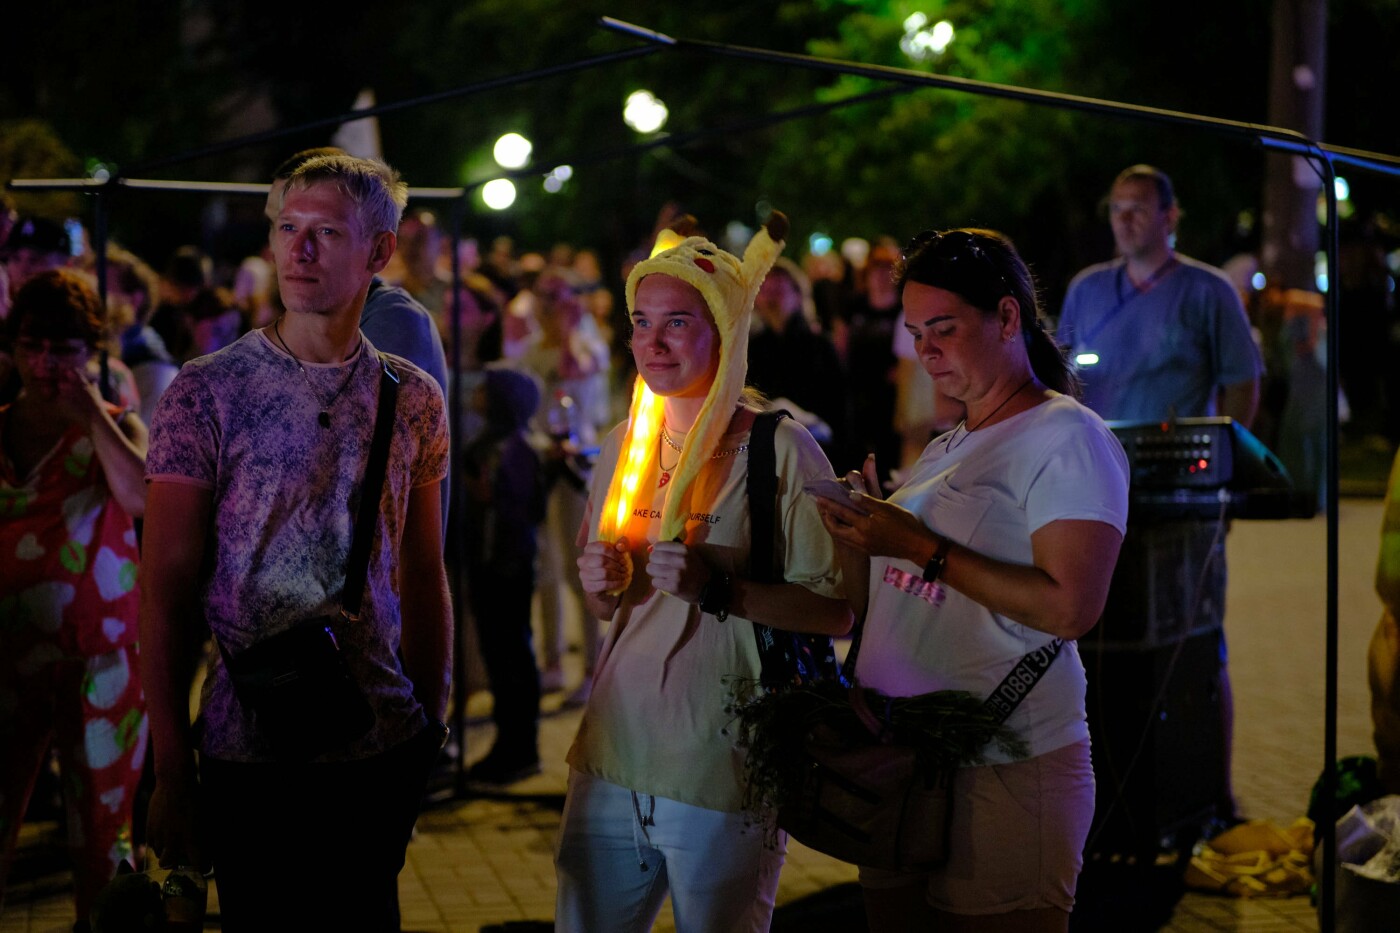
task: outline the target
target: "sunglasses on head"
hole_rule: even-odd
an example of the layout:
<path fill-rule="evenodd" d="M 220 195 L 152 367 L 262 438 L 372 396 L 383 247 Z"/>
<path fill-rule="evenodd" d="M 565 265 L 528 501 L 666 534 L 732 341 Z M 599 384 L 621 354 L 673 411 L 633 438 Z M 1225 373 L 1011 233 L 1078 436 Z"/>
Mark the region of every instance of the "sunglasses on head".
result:
<path fill-rule="evenodd" d="M 961 230 L 944 231 L 924 230 L 914 236 L 902 252 L 902 258 L 907 263 L 914 257 L 930 250 L 934 251 L 930 258 L 955 266 L 965 260 L 969 263 L 981 263 L 998 278 L 1003 289 L 1002 294 L 1015 294 L 1002 271 L 988 250 L 984 248 L 976 234 Z"/>

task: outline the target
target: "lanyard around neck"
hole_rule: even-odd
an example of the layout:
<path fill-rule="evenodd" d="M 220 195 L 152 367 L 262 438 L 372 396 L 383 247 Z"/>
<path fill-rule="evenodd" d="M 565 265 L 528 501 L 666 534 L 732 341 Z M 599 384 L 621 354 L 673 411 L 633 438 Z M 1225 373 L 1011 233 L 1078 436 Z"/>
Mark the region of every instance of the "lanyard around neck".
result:
<path fill-rule="evenodd" d="M 1118 269 L 1115 278 L 1115 294 L 1117 302 L 1099 321 L 1097 325 L 1082 340 L 1076 340 L 1076 345 L 1082 347 L 1092 347 L 1093 342 L 1112 320 L 1128 305 L 1135 299 L 1148 292 L 1160 281 L 1176 268 L 1178 260 L 1173 254 L 1145 280 L 1140 284 L 1135 285 L 1129 282 L 1130 288 L 1126 296 L 1123 293 L 1123 281 L 1127 279 L 1126 262 Z"/>

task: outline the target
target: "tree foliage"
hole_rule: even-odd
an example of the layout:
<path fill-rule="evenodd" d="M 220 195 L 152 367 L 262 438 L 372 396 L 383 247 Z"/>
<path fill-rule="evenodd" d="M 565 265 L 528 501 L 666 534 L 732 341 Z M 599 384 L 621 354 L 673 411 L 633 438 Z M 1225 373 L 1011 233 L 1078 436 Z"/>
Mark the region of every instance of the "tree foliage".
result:
<path fill-rule="evenodd" d="M 66 146 L 48 123 L 32 119 L 0 120 L 0 186 L 16 178 L 72 177 L 80 173 L 81 167 L 78 159 Z M 7 195 L 21 215 L 36 215 L 60 220 L 79 211 L 79 197 L 73 193 L 15 191 Z"/>
<path fill-rule="evenodd" d="M 11 81 L 0 89 L 0 117 L 46 119 L 83 165 L 97 159 L 124 169 L 241 133 L 288 126 L 343 112 L 362 88 L 373 88 L 380 103 L 402 100 L 630 47 L 634 41 L 596 27 L 603 13 L 678 36 L 900 67 L 1252 121 L 1264 120 L 1270 0 L 1128 4 L 1099 0 L 761 0 L 697 9 L 635 0 L 425 0 L 391 9 L 352 0 L 153 0 L 136 17 L 89 1 L 47 8 L 30 4 L 12 11 Z M 878 82 L 689 51 L 671 50 L 589 71 L 431 104 L 380 118 L 385 155 L 413 184 L 441 186 L 490 178 L 490 145 L 508 129 L 532 138 L 541 175 L 558 163 L 581 163 L 558 195 L 526 178 L 514 209 L 495 215 L 474 201 L 466 225 L 481 236 L 506 231 L 535 246 L 561 239 L 601 246 L 615 258 L 648 229 L 661 202 L 677 199 L 715 231 L 733 218 L 752 223 L 757 202 L 770 202 L 791 214 L 796 239 L 818 229 L 840 236 L 909 233 L 922 227 L 979 224 L 1006 229 L 1056 289 L 1076 267 L 1107 255 L 1110 243 L 1096 203 L 1118 169 L 1137 160 L 1158 163 L 1176 178 L 1186 212 L 1182 248 L 1215 261 L 1234 250 L 1237 215 L 1258 204 L 1263 164 L 1260 152 L 1202 132 L 1149 126 L 937 89 L 922 89 L 757 131 L 716 133 L 685 146 L 584 165 L 586 155 L 620 149 L 640 140 L 620 119 L 627 93 L 647 87 L 671 108 L 666 132 L 682 134 L 871 90 Z M 1373 54 L 1331 56 L 1341 80 L 1330 82 L 1336 142 L 1396 149 L 1384 88 L 1394 86 L 1397 0 L 1334 0 L 1333 49 L 1355 42 Z M 260 235 L 259 204 L 232 200 L 216 212 L 189 196 L 142 196 L 121 199 L 112 228 L 129 240 L 149 242 L 154 258 L 182 240 L 218 245 L 211 232 L 221 224 L 245 230 L 224 248 L 238 250 Z M 331 131 L 319 130 L 160 170 L 165 177 L 258 180 L 291 151 L 327 142 Z M 941 56 L 915 62 L 899 47 L 909 15 L 953 22 L 956 36 Z"/>

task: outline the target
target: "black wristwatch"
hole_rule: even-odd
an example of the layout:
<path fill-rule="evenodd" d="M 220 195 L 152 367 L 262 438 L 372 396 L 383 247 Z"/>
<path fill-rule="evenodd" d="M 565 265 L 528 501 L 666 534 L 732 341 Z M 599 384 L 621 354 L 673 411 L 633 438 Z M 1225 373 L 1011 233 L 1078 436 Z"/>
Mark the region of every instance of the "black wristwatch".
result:
<path fill-rule="evenodd" d="M 723 622 L 727 619 L 732 598 L 732 580 L 729 574 L 721 570 L 714 570 L 700 592 L 699 605 L 702 612 L 713 615 L 718 621 Z"/>
<path fill-rule="evenodd" d="M 927 582 L 932 583 L 937 581 L 943 572 L 951 542 L 946 538 L 942 538 L 939 543 L 934 553 L 925 566 L 922 573 L 922 579 Z"/>

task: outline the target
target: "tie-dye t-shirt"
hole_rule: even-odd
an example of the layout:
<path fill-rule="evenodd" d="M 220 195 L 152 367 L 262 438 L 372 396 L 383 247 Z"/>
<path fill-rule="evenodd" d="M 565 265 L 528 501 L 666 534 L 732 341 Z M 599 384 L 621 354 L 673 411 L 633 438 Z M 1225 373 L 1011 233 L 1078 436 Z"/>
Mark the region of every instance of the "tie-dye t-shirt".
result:
<path fill-rule="evenodd" d="M 339 612 L 353 523 L 371 439 L 382 370 L 369 340 L 344 364 L 300 364 L 260 331 L 253 331 L 223 350 L 187 363 L 160 401 L 153 420 L 147 463 L 147 481 L 193 484 L 212 491 L 212 522 L 201 594 L 206 620 L 226 652 L 233 655 L 304 620 Z M 375 709 L 377 722 L 371 733 L 325 760 L 367 758 L 412 737 L 427 721 L 397 658 L 400 635 L 399 553 L 410 489 L 442 481 L 447 472 L 447 426 L 442 393 L 433 379 L 408 361 L 389 356 L 400 381 L 389 463 L 359 622 L 341 622 L 335 633 L 352 673 Z M 201 751 L 214 757 L 234 761 L 260 761 L 270 757 L 235 694 L 221 658 L 215 658 L 201 700 Z M 329 429 L 317 423 L 324 406 L 330 415 Z"/>
<path fill-rule="evenodd" d="M 28 476 L 20 478 L 0 445 L 0 656 L 15 658 L 28 651 L 38 652 L 25 664 L 34 669 L 58 658 L 89 658 L 135 643 L 137 636 L 137 549 L 132 520 L 111 495 L 88 431 L 82 426 L 72 426 Z M 0 406 L 0 438 L 9 426 L 8 409 Z"/>

